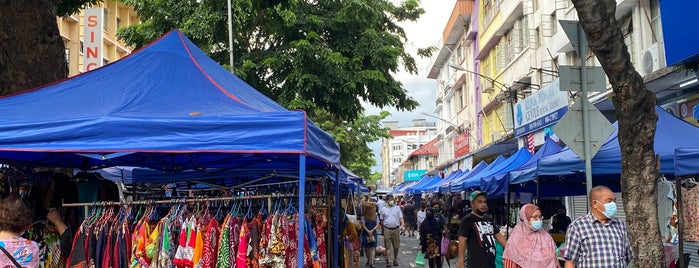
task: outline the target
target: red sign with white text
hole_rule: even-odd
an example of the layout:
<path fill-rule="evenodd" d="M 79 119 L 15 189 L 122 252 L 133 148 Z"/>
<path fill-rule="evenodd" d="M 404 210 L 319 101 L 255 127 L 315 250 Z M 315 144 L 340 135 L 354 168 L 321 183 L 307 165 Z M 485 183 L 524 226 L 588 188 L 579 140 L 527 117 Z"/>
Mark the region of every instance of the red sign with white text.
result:
<path fill-rule="evenodd" d="M 469 131 L 465 131 L 460 134 L 454 138 L 454 150 L 455 158 L 458 158 L 462 156 L 466 155 L 470 153 L 469 138 Z"/>

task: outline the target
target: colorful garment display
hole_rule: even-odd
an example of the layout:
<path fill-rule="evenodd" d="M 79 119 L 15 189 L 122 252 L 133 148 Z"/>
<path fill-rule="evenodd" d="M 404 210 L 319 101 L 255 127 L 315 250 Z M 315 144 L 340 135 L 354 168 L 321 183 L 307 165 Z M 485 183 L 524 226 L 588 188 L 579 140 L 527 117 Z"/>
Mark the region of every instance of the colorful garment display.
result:
<path fill-rule="evenodd" d="M 298 213 L 282 213 L 272 214 L 264 218 L 260 212 L 254 217 L 244 217 L 233 212 L 226 216 L 220 224 L 214 217 L 206 213 L 188 213 L 185 206 L 174 208 L 163 219 L 155 219 L 152 207 L 135 219 L 129 219 L 131 211 L 116 212 L 112 210 L 92 212 L 80 227 L 73 242 L 74 247 L 67 263 L 70 268 L 95 267 L 136 268 L 259 268 L 297 267 L 299 257 L 303 258 L 303 267 L 327 267 L 325 227 L 327 224 L 324 213 L 311 214 L 306 216 L 303 256 L 297 256 L 298 230 Z"/>

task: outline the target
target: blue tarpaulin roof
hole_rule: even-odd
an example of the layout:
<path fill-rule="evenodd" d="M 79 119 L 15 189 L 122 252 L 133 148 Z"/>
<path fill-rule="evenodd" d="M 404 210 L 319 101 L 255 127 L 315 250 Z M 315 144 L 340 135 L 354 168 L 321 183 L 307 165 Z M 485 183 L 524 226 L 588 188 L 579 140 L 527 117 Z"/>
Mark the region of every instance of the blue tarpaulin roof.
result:
<path fill-rule="evenodd" d="M 532 161 L 530 160 L 535 157 L 525 148 L 520 148 L 520 150 L 513 156 L 509 159 L 515 158 L 509 164 L 503 163 L 490 174 L 484 174 L 481 178 L 481 190 L 487 192 L 488 196 L 502 196 L 506 194 L 509 183 L 509 172 L 515 170 Z"/>
<path fill-rule="evenodd" d="M 480 163 L 475 166 L 469 171 L 464 171 L 454 175 L 453 177 L 442 181 L 432 186 L 428 191 L 439 192 L 444 194 L 450 192 L 450 188 L 453 183 L 460 179 L 464 177 L 468 177 L 477 173 L 488 167 L 488 165 L 485 161 L 481 161 Z"/>
<path fill-rule="evenodd" d="M 289 111 L 223 68 L 204 53 L 179 31 L 173 30 L 148 46 L 120 60 L 95 70 L 46 86 L 5 97 L 0 99 L 0 160 L 12 164 L 63 167 L 98 168 L 112 166 L 137 166 L 169 171 L 208 168 L 299 168 L 299 155 L 307 155 L 307 167 L 325 167 L 329 164 L 339 166 L 339 147 L 332 137 L 313 124 L 303 111 Z"/>
<path fill-rule="evenodd" d="M 492 167 L 485 171 L 478 174 L 467 180 L 463 182 L 463 189 L 472 189 L 477 188 L 483 190 L 483 178 L 487 179 L 486 183 L 490 182 L 492 176 L 499 173 L 509 171 L 521 165 L 530 159 L 532 155 L 525 147 L 521 148 L 511 156 L 497 165 L 491 165 Z"/>
<path fill-rule="evenodd" d="M 657 128 L 654 143 L 654 147 L 655 153 L 660 155 L 660 173 L 673 175 L 675 172 L 675 165 L 674 161 L 676 148 L 687 147 L 699 148 L 699 128 L 670 114 L 660 107 L 656 105 L 656 111 L 658 115 Z M 576 175 L 584 172 L 584 161 L 568 148 L 558 153 L 543 158 L 539 160 L 537 175 L 559 176 Z M 618 177 L 621 173 L 621 154 L 617 136 L 618 133 L 616 129 L 592 159 L 592 168 L 593 176 L 601 176 Z M 613 124 L 617 129 L 617 123 Z"/>
<path fill-rule="evenodd" d="M 521 165 L 512 170 L 505 170 L 487 178 L 482 178 L 482 190 L 487 191 L 489 196 L 501 196 L 506 194 L 508 185 L 522 183 L 533 180 L 536 178 L 535 174 L 538 160 L 541 158 L 561 151 L 562 147 L 552 140 L 546 137 L 544 144 L 541 147 L 531 158 Z"/>
<path fill-rule="evenodd" d="M 485 168 L 477 172 L 472 172 L 463 176 L 463 175 L 449 184 L 449 192 L 456 193 L 471 188 L 480 184 L 480 180 L 478 180 L 478 184 L 472 185 L 472 178 L 478 177 L 478 175 L 489 170 L 506 160 L 505 156 L 500 155 Z M 469 182 L 468 185 L 464 183 Z"/>
<path fill-rule="evenodd" d="M 424 176 L 418 183 L 412 186 L 405 189 L 408 192 L 412 194 L 419 194 L 426 190 L 429 187 L 437 183 L 442 180 L 442 178 L 438 176 Z"/>
<path fill-rule="evenodd" d="M 699 147 L 694 148 L 677 148 L 675 151 L 675 176 L 684 176 L 695 175 L 699 174 Z"/>

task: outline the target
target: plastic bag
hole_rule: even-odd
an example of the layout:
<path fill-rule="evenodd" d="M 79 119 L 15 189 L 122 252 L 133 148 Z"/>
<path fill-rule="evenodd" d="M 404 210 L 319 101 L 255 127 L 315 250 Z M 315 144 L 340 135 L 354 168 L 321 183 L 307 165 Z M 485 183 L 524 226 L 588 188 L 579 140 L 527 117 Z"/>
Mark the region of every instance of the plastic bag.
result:
<path fill-rule="evenodd" d="M 443 236 L 441 240 L 440 251 L 440 252 L 442 256 L 446 256 L 448 252 L 450 240 L 447 236 Z"/>
<path fill-rule="evenodd" d="M 425 257 L 423 253 L 422 252 L 418 252 L 415 260 L 415 264 L 419 266 L 425 266 L 426 264 Z"/>

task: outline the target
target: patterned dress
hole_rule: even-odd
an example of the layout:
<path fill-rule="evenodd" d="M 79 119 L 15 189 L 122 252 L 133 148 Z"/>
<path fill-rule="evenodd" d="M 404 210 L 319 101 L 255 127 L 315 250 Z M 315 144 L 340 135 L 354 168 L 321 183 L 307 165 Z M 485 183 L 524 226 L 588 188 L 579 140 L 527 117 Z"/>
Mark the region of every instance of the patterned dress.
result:
<path fill-rule="evenodd" d="M 230 227 L 229 223 L 230 219 L 230 214 L 224 221 L 223 227 L 219 241 L 218 254 L 216 264 L 216 268 L 230 268 L 231 266 L 229 255 L 231 254 L 229 241 L 230 237 Z"/>

